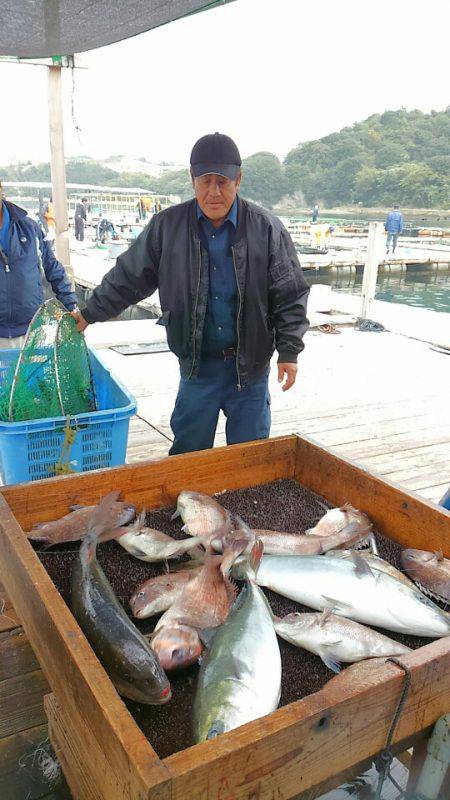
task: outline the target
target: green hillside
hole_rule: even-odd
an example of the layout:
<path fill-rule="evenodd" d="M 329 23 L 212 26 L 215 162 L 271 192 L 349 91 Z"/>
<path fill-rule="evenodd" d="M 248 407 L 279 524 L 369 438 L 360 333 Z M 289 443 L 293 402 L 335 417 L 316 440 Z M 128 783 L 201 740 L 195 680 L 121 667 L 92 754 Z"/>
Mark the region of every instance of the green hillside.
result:
<path fill-rule="evenodd" d="M 298 205 L 318 203 L 328 208 L 345 205 L 359 204 L 365 207 L 390 205 L 396 202 L 407 208 L 450 208 L 450 107 L 444 111 L 425 114 L 420 111 L 387 111 L 317 140 L 303 142 L 289 152 L 283 163 L 272 153 L 262 152 L 251 155 L 243 161 L 242 195 L 270 208 L 276 205 L 285 197 L 295 198 Z M 188 170 L 170 171 L 157 179 L 140 173 L 119 173 L 92 159 L 84 158 L 67 160 L 67 178 L 68 182 L 123 186 L 139 186 L 153 192 L 179 195 L 183 200 L 193 195 Z M 50 180 L 49 164 L 28 165 L 0 167 L 0 180 Z"/>
<path fill-rule="evenodd" d="M 448 207 L 450 203 L 450 107 L 444 111 L 425 114 L 420 111 L 390 111 L 373 115 L 364 121 L 317 140 L 302 143 L 288 153 L 283 164 L 289 193 L 301 191 L 307 203 L 321 202 L 328 207 L 345 204 L 360 203 L 364 206 L 389 205 L 395 201 L 407 207 Z"/>

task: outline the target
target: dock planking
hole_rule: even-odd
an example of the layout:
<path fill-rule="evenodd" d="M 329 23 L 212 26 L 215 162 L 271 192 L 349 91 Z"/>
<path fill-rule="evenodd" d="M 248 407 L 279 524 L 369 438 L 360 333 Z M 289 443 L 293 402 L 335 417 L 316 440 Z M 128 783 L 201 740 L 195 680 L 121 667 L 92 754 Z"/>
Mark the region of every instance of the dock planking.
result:
<path fill-rule="evenodd" d="M 450 480 L 450 424 L 447 407 L 450 394 L 450 372 L 445 355 L 432 350 L 428 343 L 393 333 L 365 333 L 343 326 L 340 335 L 328 335 L 312 329 L 305 336 L 306 349 L 300 356 L 297 383 L 289 393 L 283 394 L 276 380 L 276 364 L 274 359 L 270 378 L 272 421 L 271 434 L 275 436 L 295 432 L 313 437 L 320 443 L 411 489 L 437 503 Z M 110 350 L 102 350 L 101 356 L 134 394 L 138 402 L 139 420 L 133 421 L 130 430 L 127 458 L 129 463 L 148 458 L 160 458 L 167 454 L 172 440 L 170 418 L 178 386 L 178 366 L 176 358 L 169 353 L 124 357 Z M 221 414 L 216 439 L 216 445 L 225 443 L 224 420 Z"/>
<path fill-rule="evenodd" d="M 0 583 L 0 606 L 3 610 L 4 627 L 0 627 L 0 797 L 4 800 L 71 800 L 63 777 L 59 774 L 53 780 L 44 776 L 41 759 L 43 753 L 51 754 L 46 716 L 44 710 L 44 696 L 50 691 L 31 647 L 3 588 Z"/>

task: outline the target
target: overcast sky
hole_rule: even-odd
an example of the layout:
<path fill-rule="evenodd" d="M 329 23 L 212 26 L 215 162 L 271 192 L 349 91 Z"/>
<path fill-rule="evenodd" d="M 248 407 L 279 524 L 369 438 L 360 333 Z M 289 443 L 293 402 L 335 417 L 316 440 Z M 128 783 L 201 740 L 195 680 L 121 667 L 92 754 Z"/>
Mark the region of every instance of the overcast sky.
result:
<path fill-rule="evenodd" d="M 442 109 L 450 104 L 448 73 L 448 34 L 450 18 L 448 0 L 303 0 L 237 0 L 231 4 L 202 13 L 117 44 L 81 56 L 88 69 L 75 71 L 74 101 L 76 118 L 82 133 L 79 143 L 71 117 L 71 74 L 64 75 L 66 157 L 82 154 L 103 158 L 111 154 L 146 156 L 149 160 L 187 163 L 193 142 L 204 133 L 218 130 L 234 136 L 243 157 L 262 150 L 275 152 L 281 159 L 298 142 L 324 135 L 375 113 L 397 108 Z M 0 165 L 19 160 L 43 161 L 49 159 L 47 117 L 47 69 L 0 63 L 1 106 Z"/>

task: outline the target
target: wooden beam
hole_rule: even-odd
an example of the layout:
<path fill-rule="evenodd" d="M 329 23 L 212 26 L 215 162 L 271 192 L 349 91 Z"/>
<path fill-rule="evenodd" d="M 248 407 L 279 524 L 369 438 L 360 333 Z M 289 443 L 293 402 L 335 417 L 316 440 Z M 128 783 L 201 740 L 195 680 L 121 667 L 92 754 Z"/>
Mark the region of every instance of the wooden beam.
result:
<path fill-rule="evenodd" d="M 370 222 L 369 227 L 368 242 L 363 277 L 361 295 L 362 300 L 361 307 L 360 316 L 364 319 L 370 318 L 371 307 L 375 296 L 378 268 L 382 257 L 383 237 L 383 224 L 379 222 Z"/>
<path fill-rule="evenodd" d="M 68 231 L 68 212 L 64 147 L 62 96 L 61 66 L 50 66 L 48 70 L 48 92 L 49 126 L 51 162 L 52 196 L 55 213 L 56 227 L 56 237 L 55 241 L 56 255 L 59 261 L 65 266 L 67 274 L 73 285 L 73 272 L 70 266 L 70 257 Z"/>

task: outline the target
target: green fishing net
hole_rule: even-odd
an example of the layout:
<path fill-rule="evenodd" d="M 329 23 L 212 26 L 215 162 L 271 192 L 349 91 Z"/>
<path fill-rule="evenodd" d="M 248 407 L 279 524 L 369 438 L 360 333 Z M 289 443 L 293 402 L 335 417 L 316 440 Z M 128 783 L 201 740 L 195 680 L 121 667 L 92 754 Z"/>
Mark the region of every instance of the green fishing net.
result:
<path fill-rule="evenodd" d="M 76 321 L 57 300 L 53 299 L 43 304 L 31 321 L 22 350 L 2 381 L 0 392 L 0 420 L 14 422 L 61 416 L 72 416 L 96 410 L 95 390 L 93 385 L 89 355 L 83 335 L 76 331 Z"/>

